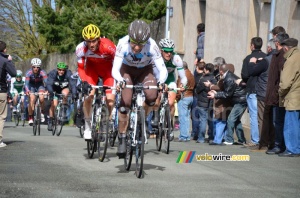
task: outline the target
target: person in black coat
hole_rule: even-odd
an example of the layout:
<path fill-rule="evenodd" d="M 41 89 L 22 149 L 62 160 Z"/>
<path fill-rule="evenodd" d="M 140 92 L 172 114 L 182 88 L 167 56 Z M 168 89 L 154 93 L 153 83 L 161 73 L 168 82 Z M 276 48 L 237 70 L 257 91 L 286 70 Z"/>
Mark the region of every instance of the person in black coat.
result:
<path fill-rule="evenodd" d="M 225 141 L 224 144 L 228 145 L 232 145 L 234 141 L 233 134 L 235 126 L 236 126 L 236 131 L 238 138 L 243 141 L 240 143 L 245 143 L 244 131 L 243 130 L 242 125 L 240 120 L 243 114 L 247 107 L 246 96 L 246 91 L 244 87 L 238 86 L 236 82 L 240 79 L 240 78 L 230 71 L 228 69 L 226 64 L 224 64 L 219 67 L 219 71 L 221 76 L 224 80 L 224 89 L 223 91 L 219 91 L 217 92 L 213 90 L 208 93 L 208 98 L 224 99 L 231 100 L 233 106 L 229 115 L 227 122 L 227 133 L 225 137 Z"/>
<path fill-rule="evenodd" d="M 208 135 L 210 140 L 213 140 L 213 122 L 209 115 L 209 110 L 212 110 L 213 103 L 212 100 L 207 97 L 210 90 L 209 88 L 204 85 L 204 82 L 210 81 L 212 85 L 218 83 L 213 74 L 214 69 L 214 65 L 210 63 L 207 63 L 204 68 L 204 72 L 203 76 L 199 79 L 199 81 L 196 86 L 197 102 L 198 107 L 197 105 L 200 120 L 199 125 L 199 129 L 197 143 L 204 143 L 205 139 L 206 126 L 207 122 L 209 126 L 209 131 Z"/>
<path fill-rule="evenodd" d="M 12 57 L 11 56 L 6 54 L 6 43 L 2 41 L 0 41 L 0 148 L 6 146 L 2 139 L 3 137 L 3 130 L 5 121 L 7 114 L 7 94 L 8 90 L 7 79 L 7 74 L 8 74 L 12 77 L 16 77 L 16 69 L 12 61 Z"/>

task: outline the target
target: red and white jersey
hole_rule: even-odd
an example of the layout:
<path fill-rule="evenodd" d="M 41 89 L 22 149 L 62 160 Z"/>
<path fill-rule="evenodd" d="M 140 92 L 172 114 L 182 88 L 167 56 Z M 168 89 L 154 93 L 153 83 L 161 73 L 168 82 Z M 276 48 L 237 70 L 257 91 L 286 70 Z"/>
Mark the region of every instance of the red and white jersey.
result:
<path fill-rule="evenodd" d="M 78 68 L 79 75 L 82 81 L 87 81 L 86 76 L 81 72 L 79 71 L 83 71 L 87 69 L 89 70 L 93 70 L 97 73 L 101 73 L 101 71 L 106 70 L 111 70 L 113 61 L 115 55 L 116 47 L 112 41 L 106 38 L 100 38 L 100 41 L 99 39 L 100 44 L 98 50 L 95 52 L 90 51 L 84 41 L 77 46 L 76 48 L 76 52 Z"/>

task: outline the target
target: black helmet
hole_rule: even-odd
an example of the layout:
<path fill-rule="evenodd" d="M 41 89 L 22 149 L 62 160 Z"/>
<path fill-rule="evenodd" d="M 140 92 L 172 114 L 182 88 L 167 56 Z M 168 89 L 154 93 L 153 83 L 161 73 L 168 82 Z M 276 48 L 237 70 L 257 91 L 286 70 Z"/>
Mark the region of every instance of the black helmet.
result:
<path fill-rule="evenodd" d="M 129 25 L 128 30 L 128 34 L 131 40 L 136 43 L 145 43 L 150 37 L 150 27 L 147 23 L 142 20 L 135 20 Z"/>

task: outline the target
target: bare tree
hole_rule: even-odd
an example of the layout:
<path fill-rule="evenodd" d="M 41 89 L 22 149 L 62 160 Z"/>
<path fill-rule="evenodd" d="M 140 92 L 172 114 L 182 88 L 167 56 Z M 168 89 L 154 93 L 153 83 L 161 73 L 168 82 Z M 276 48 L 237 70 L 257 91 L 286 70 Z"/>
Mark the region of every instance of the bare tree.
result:
<path fill-rule="evenodd" d="M 45 39 L 40 36 L 37 32 L 34 18 L 33 7 L 36 6 L 40 6 L 44 4 L 51 5 L 51 0 L 0 0 L 0 21 L 2 22 L 1 26 L 6 27 L 1 34 L 4 34 L 6 38 L 8 43 L 14 43 L 13 48 L 14 53 L 18 56 L 22 58 L 26 58 L 34 56 L 40 55 L 46 43 Z"/>

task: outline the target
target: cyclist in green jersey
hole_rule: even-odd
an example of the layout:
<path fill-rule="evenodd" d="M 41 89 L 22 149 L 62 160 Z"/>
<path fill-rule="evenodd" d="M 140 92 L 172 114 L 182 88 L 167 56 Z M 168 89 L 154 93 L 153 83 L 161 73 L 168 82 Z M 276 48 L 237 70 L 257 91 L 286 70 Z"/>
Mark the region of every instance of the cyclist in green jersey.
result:
<path fill-rule="evenodd" d="M 177 70 L 177 72 L 181 80 L 181 87 L 184 91 L 184 87 L 187 83 L 187 79 L 185 75 L 185 72 L 183 68 L 183 62 L 180 56 L 175 53 L 174 51 L 175 45 L 173 41 L 167 38 L 163 38 L 159 43 L 159 45 L 161 49 L 161 54 L 163 58 L 168 71 L 168 76 L 166 81 L 165 82 L 168 86 L 170 88 L 177 88 L 176 81 L 176 75 L 175 70 Z M 176 97 L 176 90 L 171 90 L 168 94 L 168 98 L 170 107 L 171 117 L 173 121 L 175 110 L 175 109 L 174 105 Z M 154 109 L 154 118 L 151 123 L 155 128 L 158 124 L 158 116 L 159 118 L 158 111 L 159 101 L 158 101 L 157 101 L 153 109 Z M 157 72 L 155 66 L 154 68 L 154 72 L 156 76 L 156 78 L 159 77 L 159 72 Z M 170 137 L 172 141 L 173 139 L 173 134 L 170 134 Z M 159 100 L 160 96 L 158 99 Z"/>
<path fill-rule="evenodd" d="M 25 83 L 22 78 L 22 72 L 21 70 L 17 70 L 17 74 L 15 79 L 16 80 L 12 79 L 11 84 L 11 92 L 13 99 L 13 112 L 14 114 L 17 110 L 17 106 L 16 108 L 19 99 L 21 99 L 23 104 L 24 97 L 19 98 L 19 93 L 24 94 L 24 85 Z"/>

